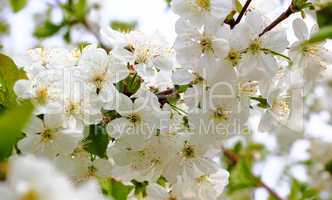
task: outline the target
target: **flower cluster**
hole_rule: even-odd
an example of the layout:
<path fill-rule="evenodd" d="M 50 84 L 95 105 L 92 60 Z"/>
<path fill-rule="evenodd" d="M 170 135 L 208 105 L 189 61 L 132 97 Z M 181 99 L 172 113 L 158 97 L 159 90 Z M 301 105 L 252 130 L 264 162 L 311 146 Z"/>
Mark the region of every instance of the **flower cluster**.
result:
<path fill-rule="evenodd" d="M 102 200 L 106 200 L 101 191 L 98 185 L 95 181 L 88 182 L 83 185 L 76 187 L 50 163 L 42 159 L 38 159 L 32 156 L 21 157 L 13 158 L 8 167 L 8 174 L 7 181 L 0 185 L 1 198 L 5 200 L 18 200 L 16 199 L 29 200 L 50 199 L 57 200 L 96 200 L 94 199 Z"/>
<path fill-rule="evenodd" d="M 305 84 L 311 86 L 332 61 L 332 54 L 321 44 L 307 44 L 302 42 L 309 38 L 309 31 L 303 20 L 297 18 L 293 22 L 294 32 L 298 40 L 290 45 L 285 29 L 277 28 L 267 32 L 263 29 L 270 23 L 268 19 L 253 7 L 234 28 L 225 22 L 228 14 L 236 8 L 230 0 L 174 0 L 172 4 L 173 11 L 180 16 L 175 25 L 177 36 L 173 46 L 158 34 L 149 35 L 139 32 L 122 33 L 109 29 L 102 30 L 102 35 L 113 45 L 110 52 L 93 45 L 74 50 L 38 48 L 30 50 L 24 68 L 28 79 L 16 81 L 14 89 L 19 99 L 29 99 L 34 102 L 36 109 L 33 117 L 24 131 L 25 136 L 18 144 L 18 149 L 24 154 L 33 154 L 50 159 L 76 183 L 82 183 L 95 177 L 111 177 L 124 182 L 136 181 L 149 183 L 146 189 L 146 199 L 180 199 L 215 200 L 220 196 L 228 182 L 228 173 L 215 158 L 221 150 L 221 146 L 232 136 L 249 134 L 248 121 L 252 110 L 259 110 L 262 114 L 259 128 L 263 131 L 268 131 L 277 126 L 281 125 L 296 129 L 296 125 L 301 117 L 298 107 L 303 95 L 302 90 Z M 107 133 L 107 151 L 101 155 L 87 147 L 94 142 L 93 138 Z M 163 187 L 157 184 L 162 177 L 168 183 Z"/>

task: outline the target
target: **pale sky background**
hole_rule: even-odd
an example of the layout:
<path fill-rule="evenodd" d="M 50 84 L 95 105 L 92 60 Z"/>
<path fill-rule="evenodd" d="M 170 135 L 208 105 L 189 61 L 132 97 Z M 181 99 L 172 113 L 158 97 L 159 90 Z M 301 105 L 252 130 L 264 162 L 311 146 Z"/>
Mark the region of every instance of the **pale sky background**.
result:
<path fill-rule="evenodd" d="M 161 32 L 171 43 L 176 36 L 174 29 L 174 24 L 178 17 L 168 8 L 164 0 L 90 0 L 90 1 L 103 3 L 102 11 L 98 14 L 93 14 L 92 18 L 101 26 L 107 26 L 110 20 L 122 20 L 127 21 L 134 20 L 138 20 L 138 29 L 147 33 L 153 33 L 157 31 Z M 45 2 L 53 2 L 53 0 L 30 0 L 29 5 L 22 11 L 17 14 L 14 14 L 8 11 L 6 18 L 10 21 L 11 31 L 10 35 L 2 40 L 4 47 L 3 51 L 9 55 L 15 57 L 25 53 L 27 49 L 33 47 L 37 44 L 35 39 L 33 39 L 32 34 L 36 20 L 33 16 L 38 13 L 42 13 L 47 7 Z M 289 158 L 278 156 L 274 156 L 268 159 L 266 163 L 258 164 L 255 168 L 255 172 L 263 172 L 263 180 L 276 189 L 279 193 L 287 193 L 289 186 L 282 184 L 278 185 L 278 175 L 282 173 L 283 167 L 287 162 L 301 158 L 306 156 L 305 150 L 308 144 L 306 142 L 300 141 L 291 153 Z M 323 114 L 315 115 L 312 119 L 312 123 L 307 127 L 309 131 L 316 133 L 331 133 L 332 128 L 326 124 L 330 117 Z M 278 0 L 256 0 L 256 2 L 262 2 L 266 5 L 271 17 L 279 14 L 288 4 L 289 0 L 285 0 L 283 4 L 277 4 Z M 54 37 L 43 42 L 43 45 L 50 47 L 59 47 L 65 45 L 60 38 Z M 259 139 L 273 148 L 276 146 L 276 141 L 272 139 L 270 135 L 266 134 L 261 134 Z M 83 34 L 79 31 L 74 33 L 74 37 L 90 41 L 95 40 L 91 36 Z M 256 193 L 257 199 L 261 200 L 267 198 L 266 190 L 260 189 Z M 305 179 L 304 168 L 296 168 L 295 173 L 300 179 Z M 55 13 L 53 17 L 54 21 L 59 20 L 59 13 Z M 290 39 L 295 40 L 291 30 L 288 30 Z M 314 24 L 312 20 L 308 19 L 310 25 Z"/>

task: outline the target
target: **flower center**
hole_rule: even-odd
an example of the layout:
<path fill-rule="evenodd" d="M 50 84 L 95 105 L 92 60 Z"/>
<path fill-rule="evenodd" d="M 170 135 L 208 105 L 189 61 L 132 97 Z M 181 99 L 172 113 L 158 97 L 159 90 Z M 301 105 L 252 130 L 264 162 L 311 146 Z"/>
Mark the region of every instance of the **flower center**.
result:
<path fill-rule="evenodd" d="M 148 62 L 149 57 L 150 53 L 149 55 L 149 49 L 140 49 L 142 50 L 138 50 L 134 51 L 137 52 L 135 63 L 138 64 L 144 64 Z"/>
<path fill-rule="evenodd" d="M 200 176 L 196 178 L 195 177 L 195 181 L 199 184 L 200 184 L 206 181 L 208 177 L 209 176 L 203 175 L 201 176 Z"/>
<path fill-rule="evenodd" d="M 280 99 L 273 101 L 272 106 L 272 111 L 276 114 L 277 114 L 281 121 L 282 120 L 286 120 L 288 117 L 290 113 L 289 104 L 287 100 L 285 99 Z"/>
<path fill-rule="evenodd" d="M 227 58 L 226 59 L 234 66 L 238 65 L 240 60 L 241 60 L 241 56 L 240 52 L 234 49 L 231 49 L 228 54 Z"/>
<path fill-rule="evenodd" d="M 66 113 L 69 115 L 73 115 L 78 114 L 79 108 L 79 104 L 77 102 L 71 101 L 67 104 L 66 109 Z"/>
<path fill-rule="evenodd" d="M 210 11 L 211 4 L 210 0 L 196 0 L 197 5 L 201 8 L 208 11 L 209 9 Z"/>
<path fill-rule="evenodd" d="M 19 199 L 20 200 L 39 200 L 39 196 L 37 191 L 31 189 L 24 193 L 23 194 Z"/>
<path fill-rule="evenodd" d="M 218 107 L 213 113 L 213 117 L 216 121 L 220 121 L 225 122 L 223 121 L 228 121 L 230 117 L 230 113 L 231 113 L 230 111 L 226 111 L 224 108 L 220 107 Z"/>
<path fill-rule="evenodd" d="M 49 129 L 46 129 L 42 134 L 41 132 L 42 141 L 43 143 L 47 143 L 52 140 L 54 139 L 54 131 Z"/>
<path fill-rule="evenodd" d="M 302 50 L 304 55 L 309 55 L 307 56 L 314 55 L 315 55 L 319 49 L 317 47 L 313 46 L 303 46 Z"/>
<path fill-rule="evenodd" d="M 87 177 L 95 177 L 97 172 L 97 168 L 93 166 L 89 166 L 88 168 Z"/>
<path fill-rule="evenodd" d="M 92 82 L 96 87 L 97 91 L 97 95 L 103 87 L 105 80 L 105 75 L 103 74 L 97 74 L 93 76 L 91 82 L 92 80 Z"/>
<path fill-rule="evenodd" d="M 186 143 L 183 149 L 182 148 L 182 153 L 184 157 L 188 159 L 196 157 L 195 156 L 195 151 L 193 146 Z"/>
<path fill-rule="evenodd" d="M 200 74 L 194 73 L 194 77 L 195 76 L 193 81 L 192 82 L 193 85 L 200 84 L 202 84 L 204 82 L 204 78 L 199 75 Z"/>
<path fill-rule="evenodd" d="M 130 122 L 135 123 L 139 123 L 141 121 L 141 117 L 137 114 L 135 113 L 133 113 L 129 115 L 128 114 L 127 118 Z"/>
<path fill-rule="evenodd" d="M 46 87 L 41 87 L 43 88 L 39 88 L 36 92 L 36 98 L 38 103 L 43 105 L 44 104 L 46 103 L 49 97 L 48 91 Z"/>
<path fill-rule="evenodd" d="M 201 51 L 203 54 L 206 53 L 213 51 L 213 48 L 211 39 L 210 39 L 206 37 L 202 39 L 201 39 L 200 43 L 201 49 Z"/>
<path fill-rule="evenodd" d="M 249 51 L 253 54 L 257 54 L 261 49 L 261 41 L 259 39 L 255 39 L 249 46 Z"/>

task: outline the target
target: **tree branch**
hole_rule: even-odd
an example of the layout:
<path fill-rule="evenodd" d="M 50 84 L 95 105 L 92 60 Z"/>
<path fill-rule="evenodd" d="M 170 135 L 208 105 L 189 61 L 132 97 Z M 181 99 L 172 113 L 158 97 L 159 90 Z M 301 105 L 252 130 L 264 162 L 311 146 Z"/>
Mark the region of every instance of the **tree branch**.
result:
<path fill-rule="evenodd" d="M 257 187 L 261 187 L 267 190 L 271 196 L 278 200 L 283 200 L 274 190 L 265 183 L 258 177 L 253 174 L 252 174 L 258 181 Z M 233 164 L 237 164 L 239 162 L 240 158 L 240 156 L 236 154 L 236 153 L 231 150 L 227 149 L 226 148 L 222 146 L 221 148 L 223 152 L 224 156 L 226 156 L 232 163 Z"/>
<path fill-rule="evenodd" d="M 293 14 L 297 12 L 297 10 L 294 5 L 293 2 L 287 9 L 286 11 L 285 11 L 278 17 L 268 26 L 262 31 L 263 32 L 259 34 L 259 38 L 260 37 L 271 30 L 283 21 Z"/>
<path fill-rule="evenodd" d="M 247 10 L 249 6 L 252 1 L 253 0 L 247 0 L 240 13 L 236 20 L 234 21 L 230 24 L 231 29 L 232 29 L 238 24 L 239 24 L 242 18 Z"/>

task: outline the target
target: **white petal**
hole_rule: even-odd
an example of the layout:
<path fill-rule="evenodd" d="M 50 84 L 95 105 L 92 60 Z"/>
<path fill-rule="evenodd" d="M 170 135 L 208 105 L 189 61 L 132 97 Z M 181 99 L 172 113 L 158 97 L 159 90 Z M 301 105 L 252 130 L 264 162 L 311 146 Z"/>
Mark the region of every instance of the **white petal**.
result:
<path fill-rule="evenodd" d="M 32 82 L 29 80 L 19 80 L 15 83 L 14 87 L 14 91 L 19 98 L 28 99 L 28 98 L 32 98 Z"/>
<path fill-rule="evenodd" d="M 29 134 L 34 134 L 43 132 L 44 128 L 45 130 L 44 126 L 43 121 L 39 118 L 35 116 L 32 116 L 28 125 L 24 130 L 24 133 Z"/>
<path fill-rule="evenodd" d="M 180 69 L 175 70 L 175 71 L 172 75 L 172 80 L 175 85 L 184 85 L 190 83 L 194 78 L 193 74 L 188 71 L 189 70 L 183 69 L 182 68 Z"/>
<path fill-rule="evenodd" d="M 303 41 L 304 40 L 308 39 L 309 33 L 308 34 L 308 29 L 305 23 L 302 19 L 298 18 L 293 21 L 293 26 L 294 32 L 296 36 L 298 39 Z"/>
<path fill-rule="evenodd" d="M 45 115 L 44 118 L 45 125 L 47 128 L 54 129 L 61 128 L 63 125 L 64 120 L 64 116 L 61 114 L 47 114 L 49 115 Z"/>

